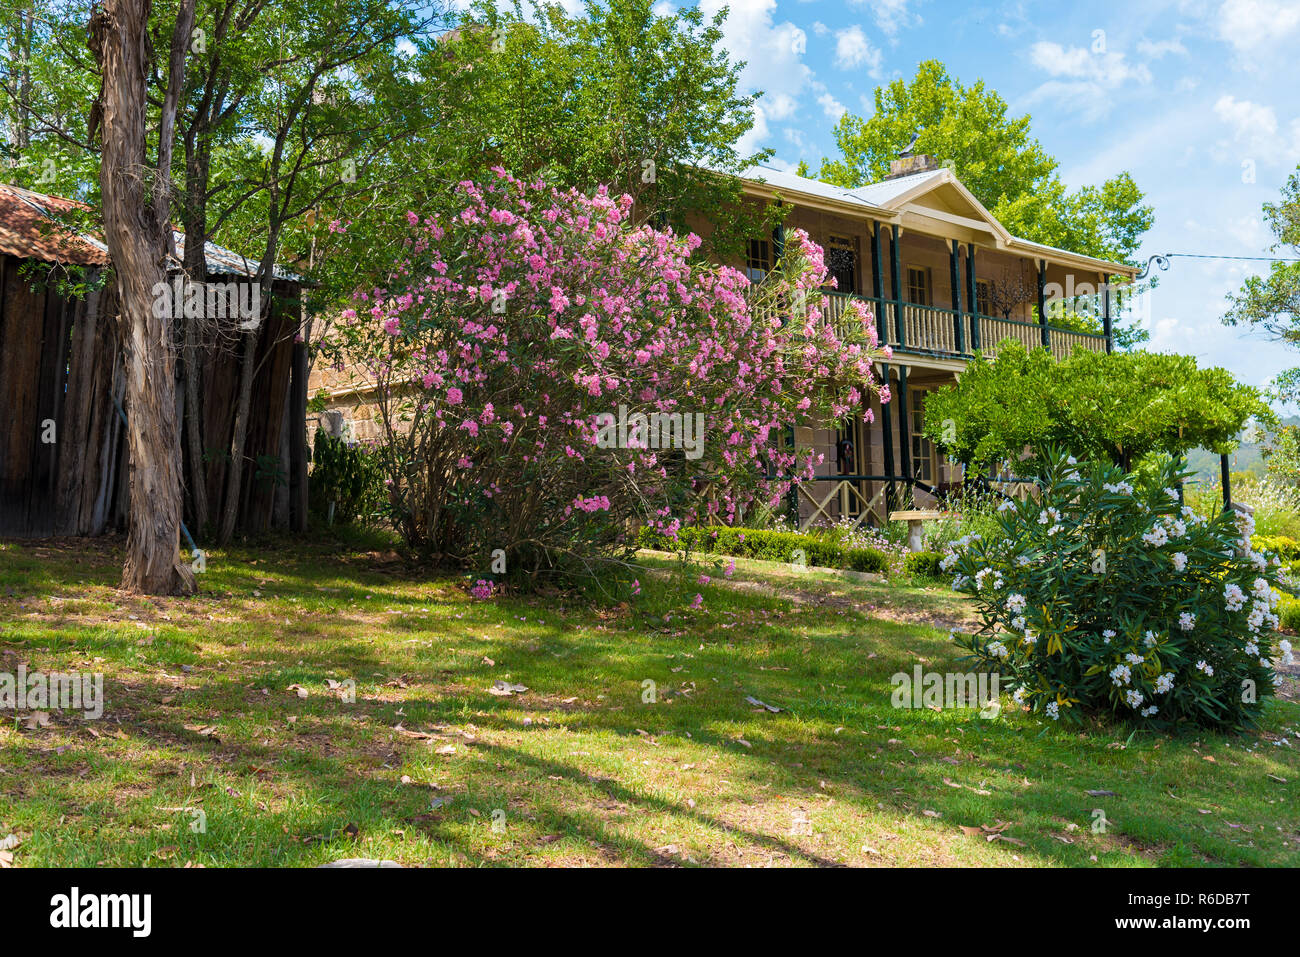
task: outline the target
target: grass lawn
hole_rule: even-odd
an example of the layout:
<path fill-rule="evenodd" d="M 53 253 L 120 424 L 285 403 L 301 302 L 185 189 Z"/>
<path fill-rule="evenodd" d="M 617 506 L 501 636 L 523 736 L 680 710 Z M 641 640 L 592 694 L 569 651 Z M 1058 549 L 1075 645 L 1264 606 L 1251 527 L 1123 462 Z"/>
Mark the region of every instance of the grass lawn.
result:
<path fill-rule="evenodd" d="M 1300 862 L 1300 712 L 1292 678 L 1257 734 L 1169 739 L 1104 727 L 1072 733 L 1005 709 L 991 721 L 970 710 L 893 709 L 889 677 L 920 662 L 926 670 L 962 670 L 946 632 L 968 612 L 947 589 L 885 584 L 740 560 L 733 582 L 702 585 L 668 557 L 646 554 L 643 592 L 631 606 L 597 607 L 572 596 L 474 601 L 453 577 L 428 578 L 391 555 L 320 540 L 210 553 L 202 594 L 190 599 L 128 599 L 117 594 L 120 542 L 0 543 L 0 670 L 100 671 L 106 684 L 103 720 L 52 710 L 48 728 L 7 713 L 0 727 L 0 838 L 16 833 L 13 866 L 314 865 L 344 857 L 388 858 L 410 865 L 1293 865 Z M 496 697 L 487 690 L 498 680 L 528 686 L 524 693 Z M 1094 834 L 1094 808 L 1105 811 L 1106 831 Z M 355 681 L 355 703 L 331 685 Z M 775 713 L 746 702 L 746 695 L 783 709 Z M 704 609 L 687 608 L 698 590 Z"/>

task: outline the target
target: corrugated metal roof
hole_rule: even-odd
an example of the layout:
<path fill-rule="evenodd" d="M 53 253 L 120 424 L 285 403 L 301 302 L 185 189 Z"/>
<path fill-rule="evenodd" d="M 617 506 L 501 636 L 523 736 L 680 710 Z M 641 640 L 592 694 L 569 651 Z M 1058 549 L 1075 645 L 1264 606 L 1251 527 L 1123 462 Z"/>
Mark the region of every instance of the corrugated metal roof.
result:
<path fill-rule="evenodd" d="M 57 225 L 57 218 L 72 211 L 90 209 L 84 203 L 38 193 L 8 184 L 0 184 L 0 252 L 20 258 L 103 266 L 108 264 L 107 248 L 99 237 L 87 234 L 75 234 Z M 251 276 L 255 275 L 257 262 L 209 241 L 205 245 L 206 270 L 209 274 Z M 299 282 L 299 276 L 277 265 L 273 270 L 274 278 Z M 178 253 L 183 256 L 185 236 L 178 230 L 173 233 Z"/>
<path fill-rule="evenodd" d="M 862 190 L 852 191 L 816 180 L 804 177 L 788 172 L 764 166 L 751 166 L 743 172 L 742 177 L 748 180 L 762 182 L 776 190 L 795 191 L 840 202 L 867 207 L 872 205 L 853 194 Z"/>
<path fill-rule="evenodd" d="M 944 170 L 928 170 L 854 188 L 844 188 L 762 165 L 756 165 L 746 169 L 742 175 L 745 179 L 763 182 L 774 189 L 796 191 L 862 207 L 877 210 L 887 210 L 891 201 L 929 179 L 943 176 Z"/>
<path fill-rule="evenodd" d="M 897 198 L 928 180 L 940 178 L 945 174 L 943 169 L 922 171 L 863 186 L 850 191 L 852 195 L 872 205 L 887 207 Z"/>

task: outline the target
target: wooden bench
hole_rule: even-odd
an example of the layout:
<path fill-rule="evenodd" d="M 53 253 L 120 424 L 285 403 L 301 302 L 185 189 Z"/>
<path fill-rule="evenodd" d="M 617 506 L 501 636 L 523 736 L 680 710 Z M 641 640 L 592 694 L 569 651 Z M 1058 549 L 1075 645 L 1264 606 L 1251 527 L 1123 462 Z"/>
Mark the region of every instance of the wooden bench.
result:
<path fill-rule="evenodd" d="M 923 550 L 923 540 L 922 533 L 924 521 L 942 519 L 946 513 L 934 510 L 903 510 L 888 513 L 890 521 L 906 521 L 908 525 L 908 546 L 910 552 L 919 552 Z"/>

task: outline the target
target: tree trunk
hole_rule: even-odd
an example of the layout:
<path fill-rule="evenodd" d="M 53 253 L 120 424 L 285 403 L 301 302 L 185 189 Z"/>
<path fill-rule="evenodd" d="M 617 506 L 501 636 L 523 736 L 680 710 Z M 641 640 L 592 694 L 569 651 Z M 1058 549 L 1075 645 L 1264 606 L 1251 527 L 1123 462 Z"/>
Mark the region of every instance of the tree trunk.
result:
<path fill-rule="evenodd" d="M 90 43 L 103 77 L 98 119 L 102 145 L 101 184 L 105 240 L 116 277 L 119 305 L 119 328 L 125 357 L 130 499 L 127 550 L 121 586 L 126 590 L 154 594 L 191 593 L 195 578 L 180 558 L 179 535 L 182 502 L 180 448 L 176 418 L 175 381 L 170 310 L 155 316 L 155 287 L 167 284 L 163 258 L 169 241 L 166 192 L 169 187 L 171 126 L 163 109 L 157 175 L 150 200 L 146 142 L 147 116 L 146 81 L 151 69 L 147 32 L 150 0 L 107 0 L 91 12 Z M 193 20 L 194 0 L 184 0 L 176 26 L 186 43 Z"/>
<path fill-rule="evenodd" d="M 202 372 L 199 319 L 184 318 L 184 378 L 186 433 L 190 464 L 190 485 L 196 534 L 202 534 L 210 515 L 207 491 L 207 469 L 204 457 L 204 432 L 200 401 Z M 183 268 L 191 281 L 202 282 L 207 280 L 205 248 L 207 235 L 206 200 L 209 164 L 208 147 L 202 136 L 195 146 L 186 145 L 186 197 L 183 220 L 186 239 Z"/>
<path fill-rule="evenodd" d="M 227 544 L 233 535 L 239 514 L 246 441 L 251 403 L 251 394 L 256 365 L 256 355 L 259 336 L 263 323 L 245 333 L 236 412 L 231 450 L 230 469 L 218 541 L 222 545 Z"/>

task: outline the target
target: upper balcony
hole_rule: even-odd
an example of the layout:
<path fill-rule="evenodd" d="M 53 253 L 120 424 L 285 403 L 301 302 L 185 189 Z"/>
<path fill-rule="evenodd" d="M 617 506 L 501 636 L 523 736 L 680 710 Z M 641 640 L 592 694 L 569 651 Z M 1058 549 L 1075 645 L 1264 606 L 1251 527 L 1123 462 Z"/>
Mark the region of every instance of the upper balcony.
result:
<path fill-rule="evenodd" d="M 827 318 L 840 330 L 848 301 L 856 297 L 866 303 L 875 317 L 880 342 L 889 344 L 896 353 L 919 356 L 970 359 L 977 351 L 987 356 L 995 355 L 1000 342 L 1010 339 L 1023 343 L 1027 349 L 1046 346 L 1057 359 L 1066 358 L 1077 346 L 1099 352 L 1108 351 L 1107 336 L 1054 325 L 1016 319 L 1001 318 L 947 308 L 827 291 Z"/>
<path fill-rule="evenodd" d="M 1011 338 L 1030 348 L 1044 347 L 1061 359 L 1078 347 L 1100 352 L 1112 349 L 1113 279 L 1132 280 L 1137 269 L 1016 237 L 1009 233 L 947 169 L 937 167 L 929 157 L 911 157 L 884 181 L 850 189 L 767 168 L 755 168 L 741 178 L 745 193 L 753 202 L 772 203 L 785 209 L 781 224 L 767 237 L 750 238 L 743 269 L 758 283 L 782 256 L 787 230 L 802 229 L 825 250 L 826 267 L 834 280 L 828 319 L 838 324 L 851 297 L 863 300 L 876 317 L 878 338 L 917 365 L 956 370 L 977 353 L 993 355 L 999 343 Z M 1075 305 L 1090 321 L 1075 323 L 1058 317 L 1071 314 Z"/>

